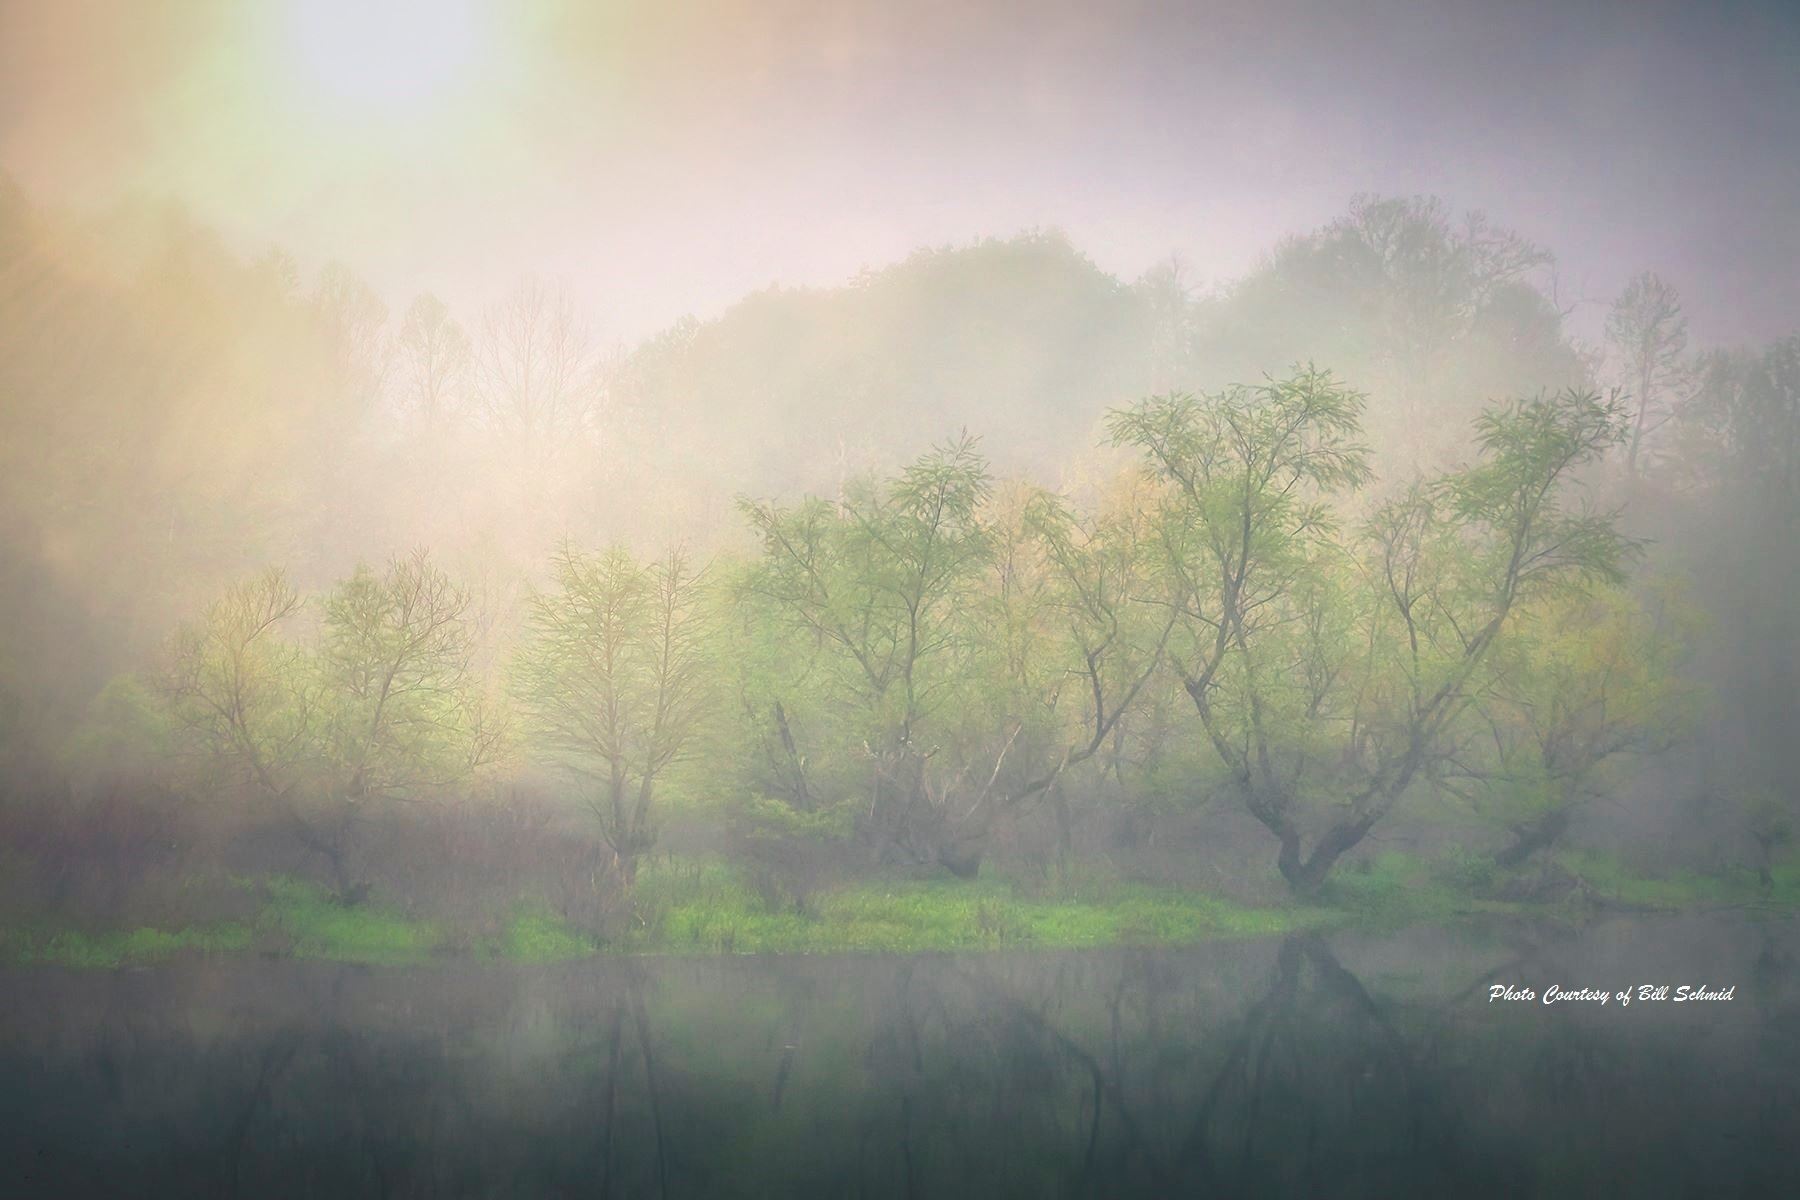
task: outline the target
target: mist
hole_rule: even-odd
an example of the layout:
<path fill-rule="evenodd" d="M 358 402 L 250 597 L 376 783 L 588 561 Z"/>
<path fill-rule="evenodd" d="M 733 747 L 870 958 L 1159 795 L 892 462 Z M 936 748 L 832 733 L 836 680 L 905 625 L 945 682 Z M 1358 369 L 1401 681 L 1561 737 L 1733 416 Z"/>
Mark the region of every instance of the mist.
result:
<path fill-rule="evenodd" d="M 1643 1191 L 1779 1194 L 1793 1181 L 1769 1119 L 1794 1096 L 1800 655 L 1800 18 L 1776 4 L 1209 6 L 393 3 L 0 6 L 0 957 L 5 1165 L 40 1193 L 413 1194 L 1481 1194 L 1572 1194 L 1639 1164 Z M 1733 999 L 1583 1014 L 1488 996 L 1586 987 L 1599 996 L 1701 982 Z M 1578 1147 L 1565 1140 L 1626 1077 L 1663 1080 Z M 1715 1117 L 1689 1125 L 1673 1098 L 1724 1072 Z"/>

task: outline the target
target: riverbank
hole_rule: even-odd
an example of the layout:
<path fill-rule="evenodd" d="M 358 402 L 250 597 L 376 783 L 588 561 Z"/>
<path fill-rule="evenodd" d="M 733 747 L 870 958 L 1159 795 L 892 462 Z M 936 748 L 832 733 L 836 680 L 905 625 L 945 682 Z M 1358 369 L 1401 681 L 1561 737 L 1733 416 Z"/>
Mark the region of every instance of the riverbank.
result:
<path fill-rule="evenodd" d="M 1207 892 L 1102 878 L 1026 883 L 1005 879 L 877 879 L 820 890 L 803 908 L 765 902 L 734 866 L 719 861 L 663 859 L 644 866 L 630 912 L 608 938 L 585 931 L 537 901 L 524 900 L 478 919 L 448 919 L 375 900 L 351 906 L 338 903 L 321 886 L 288 876 L 234 877 L 225 884 L 242 898 L 233 918 L 81 928 L 43 917 L 0 925 L 0 963 L 106 969 L 147 963 L 187 954 L 287 957 L 382 965 L 406 965 L 442 960 L 554 962 L 607 954 L 648 955 L 890 953 L 1127 945 L 1168 946 L 1344 926 L 1393 927 L 1490 915 L 1534 915 L 1569 921 L 1603 910 L 1684 911 L 1724 906 L 1785 911 L 1800 909 L 1800 864 L 1780 868 L 1767 888 L 1751 874 L 1644 876 L 1605 856 L 1569 852 L 1529 872 L 1502 879 L 1478 867 L 1387 855 L 1342 873 L 1314 903 L 1247 904 Z"/>

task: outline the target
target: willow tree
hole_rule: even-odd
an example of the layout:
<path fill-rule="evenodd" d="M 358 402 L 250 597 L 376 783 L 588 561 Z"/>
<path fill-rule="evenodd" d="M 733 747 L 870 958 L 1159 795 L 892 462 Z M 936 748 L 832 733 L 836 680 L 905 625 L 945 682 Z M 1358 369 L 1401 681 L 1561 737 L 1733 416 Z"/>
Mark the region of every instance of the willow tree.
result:
<path fill-rule="evenodd" d="M 1586 592 L 1557 592 L 1525 604 L 1496 648 L 1492 680 L 1473 701 L 1472 716 L 1439 784 L 1465 797 L 1478 812 L 1508 831 L 1508 841 L 1494 854 L 1497 866 L 1514 867 L 1557 844 L 1586 805 L 1616 789 L 1630 760 L 1668 748 L 1697 714 L 1697 692 L 1678 673 L 1693 618 L 1679 597 L 1664 593 L 1648 606 L 1623 588 L 1605 587 Z"/>
<path fill-rule="evenodd" d="M 175 636 L 159 683 L 185 748 L 214 783 L 241 783 L 272 804 L 299 841 L 326 858 L 339 899 L 353 902 L 364 893 L 350 858 L 355 831 L 372 803 L 416 799 L 460 784 L 496 755 L 502 737 L 472 667 L 475 633 L 469 596 L 421 553 L 394 560 L 381 572 L 363 566 L 324 597 L 314 637 L 294 630 L 308 605 L 280 570 L 267 571 L 233 588 Z"/>
<path fill-rule="evenodd" d="M 860 825 L 878 857 L 911 856 L 968 876 L 977 870 L 995 817 L 1053 788 L 1068 770 L 1095 755 L 1153 671 L 1161 648 L 1156 615 L 1137 612 L 1132 571 L 1145 562 L 1124 521 L 1080 518 L 1053 496 L 1023 484 L 995 489 L 971 438 L 938 447 L 890 479 L 869 478 L 851 483 L 839 505 L 815 498 L 793 506 L 745 504 L 764 550 L 743 578 L 743 619 L 779 650 L 748 711 L 765 729 L 765 755 L 777 768 L 766 775 L 798 807 L 842 802 L 847 789 L 860 791 Z"/>
<path fill-rule="evenodd" d="M 1170 655 L 1229 790 L 1278 842 L 1277 868 L 1297 894 L 1316 892 L 1343 854 L 1359 844 L 1410 788 L 1442 764 L 1498 637 L 1522 601 L 1556 584 L 1616 575 L 1625 547 L 1606 516 L 1564 505 L 1570 474 L 1619 439 L 1620 416 L 1591 394 L 1570 392 L 1492 407 L 1477 424 L 1480 460 L 1461 471 L 1405 489 L 1346 536 L 1330 500 L 1369 481 L 1366 449 L 1358 441 L 1363 397 L 1310 366 L 1280 381 L 1207 395 L 1154 397 L 1109 419 L 1115 443 L 1136 447 L 1163 481 L 1160 551 L 1180 625 Z"/>
<path fill-rule="evenodd" d="M 1159 673 L 1176 618 L 1172 605 L 1161 602 L 1152 522 L 1128 485 L 1123 494 L 1085 510 L 1054 494 L 1029 488 L 1015 520 L 996 523 L 1002 534 L 990 585 L 974 610 L 987 630 L 985 677 L 993 680 L 977 711 L 1004 714 L 999 749 L 974 758 L 995 761 L 989 784 L 968 808 L 972 835 L 984 836 L 993 816 L 1043 795 L 1052 796 L 1063 860 L 1070 852 L 1071 818 L 1065 785 L 1085 763 L 1115 764 L 1125 724 Z"/>
<path fill-rule="evenodd" d="M 583 783 L 583 800 L 597 820 L 623 881 L 633 884 L 639 857 L 656 843 L 655 788 L 667 769 L 689 749 L 710 703 L 701 576 L 678 550 L 651 564 L 640 563 L 621 546 L 590 556 L 565 547 L 555 559 L 554 588 L 531 598 L 525 640 L 514 663 L 514 686 L 529 732 L 542 752 Z"/>
<path fill-rule="evenodd" d="M 925 740 L 956 687 L 974 630 L 960 605 L 989 559 L 990 541 L 979 512 L 992 487 L 986 463 L 966 436 L 926 454 L 891 480 L 867 478 L 847 482 L 840 504 L 812 497 L 792 506 L 746 501 L 739 506 L 762 541 L 762 553 L 743 582 L 745 600 L 782 634 L 806 673 L 789 684 L 816 689 L 838 713 L 840 742 L 816 757 L 858 758 L 867 802 L 861 822 L 882 855 L 926 837 L 926 768 L 934 748 Z M 787 707 L 778 695 L 769 706 L 770 719 L 780 724 Z"/>

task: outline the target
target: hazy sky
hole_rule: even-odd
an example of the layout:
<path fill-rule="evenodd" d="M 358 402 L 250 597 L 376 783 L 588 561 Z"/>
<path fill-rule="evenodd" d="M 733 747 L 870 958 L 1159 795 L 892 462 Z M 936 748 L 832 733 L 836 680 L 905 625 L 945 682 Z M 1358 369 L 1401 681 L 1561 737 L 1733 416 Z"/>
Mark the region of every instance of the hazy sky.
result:
<path fill-rule="evenodd" d="M 0 0 L 0 164 L 37 200 L 97 208 L 125 196 L 174 196 L 249 251 L 277 242 L 309 265 L 341 258 L 397 303 L 423 287 L 473 305 L 526 270 L 567 277 L 614 337 L 638 337 L 688 310 L 705 315 L 767 283 L 833 283 L 920 246 L 1057 225 L 1104 267 L 1129 277 L 1178 250 L 1203 282 L 1242 272 L 1278 237 L 1331 220 L 1356 192 L 1433 193 L 1517 228 L 1560 253 L 1562 298 L 1607 298 L 1632 271 L 1652 266 L 1680 285 L 1700 337 L 1767 337 L 1800 328 L 1800 4 L 1298 2 L 1175 5 L 759 0 L 704 4 L 337 0 L 154 3 L 150 0 Z"/>

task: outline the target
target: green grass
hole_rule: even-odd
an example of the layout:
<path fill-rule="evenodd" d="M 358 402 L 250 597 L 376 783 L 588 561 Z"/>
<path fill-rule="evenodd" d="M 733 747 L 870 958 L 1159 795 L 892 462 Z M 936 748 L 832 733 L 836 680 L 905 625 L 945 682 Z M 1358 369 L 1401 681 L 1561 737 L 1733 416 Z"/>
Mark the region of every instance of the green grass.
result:
<path fill-rule="evenodd" d="M 1250 907 L 1207 894 L 1092 877 L 1057 886 L 1023 889 L 1002 878 L 865 881 L 818 892 L 804 912 L 771 908 L 732 865 L 710 859 L 645 862 L 638 880 L 631 926 L 605 944 L 538 905 L 514 907 L 505 922 L 474 938 L 375 904 L 341 905 L 322 887 L 285 876 L 236 881 L 260 897 L 261 910 L 248 922 L 91 932 L 31 926 L 0 930 L 0 962 L 106 969 L 188 953 L 223 954 L 251 951 L 355 963 L 405 965 L 466 952 L 476 959 L 542 963 L 581 959 L 601 952 L 650 954 L 908 952 L 1183 944 L 1225 938 L 1269 936 L 1330 925 L 1391 926 L 1454 921 L 1485 913 L 1565 913 L 1575 918 L 1593 896 L 1634 907 L 1676 909 L 1723 905 L 1784 908 L 1800 907 L 1800 862 L 1776 867 L 1772 886 L 1764 888 L 1752 872 L 1645 874 L 1608 855 L 1562 850 L 1554 864 L 1589 885 L 1562 905 L 1488 900 L 1500 877 L 1485 858 L 1428 861 L 1393 852 L 1338 871 L 1314 903 Z"/>
<path fill-rule="evenodd" d="M 1479 859 L 1461 859 L 1439 862 L 1391 852 L 1341 868 L 1321 890 L 1319 899 L 1357 923 L 1382 927 L 1409 924 L 1452 921 L 1472 914 L 1520 912 L 1521 905 L 1483 898 L 1482 891 L 1490 878 Z"/>
<path fill-rule="evenodd" d="M 1685 870 L 1659 875 L 1636 870 L 1614 855 L 1567 848 L 1517 869 L 1526 879 L 1548 869 L 1559 869 L 1587 884 L 1587 893 L 1572 890 L 1560 901 L 1502 901 L 1487 898 L 1506 878 L 1487 856 L 1467 856 L 1440 862 L 1391 853 L 1338 872 L 1323 891 L 1320 898 L 1360 923 L 1381 925 L 1454 920 L 1471 914 L 1532 912 L 1542 915 L 1576 915 L 1597 900 L 1635 908 L 1677 910 L 1723 905 L 1783 908 L 1800 907 L 1800 862 L 1786 863 L 1772 870 L 1772 887 L 1764 888 L 1753 871 L 1737 869 L 1714 875 Z"/>
<path fill-rule="evenodd" d="M 511 960 L 529 963 L 555 962 L 585 957 L 595 953 L 598 948 L 594 940 L 549 913 L 535 910 L 525 910 L 518 913 L 508 926 L 498 948 L 500 955 Z"/>
<path fill-rule="evenodd" d="M 129 931 L 111 931 L 92 935 L 74 931 L 53 932 L 40 938 L 23 937 L 10 957 L 24 964 L 55 965 L 82 968 L 114 968 L 128 964 L 156 961 L 184 951 L 222 953 L 246 950 L 252 941 L 251 929 L 238 923 L 168 930 L 144 927 Z"/>
<path fill-rule="evenodd" d="M 723 864 L 689 864 L 646 869 L 639 879 L 638 908 L 642 922 L 630 938 L 630 948 L 645 952 L 745 953 L 907 952 L 1029 947 L 1052 948 L 1128 944 L 1171 944 L 1225 937 L 1261 936 L 1324 923 L 1332 915 L 1313 907 L 1249 908 L 1198 893 L 1125 884 L 1087 888 L 1078 894 L 1042 897 L 1020 895 L 1006 880 L 876 881 L 828 891 L 816 896 L 810 916 L 791 911 L 772 912 Z"/>
<path fill-rule="evenodd" d="M 1739 868 L 1711 876 L 1686 869 L 1659 875 L 1636 870 L 1617 857 L 1590 851 L 1566 850 L 1557 855 L 1557 864 L 1580 878 L 1603 897 L 1625 904 L 1653 908 L 1679 909 L 1715 905 L 1748 905 L 1792 908 L 1800 905 L 1800 862 L 1790 861 L 1773 867 L 1771 886 L 1765 888 L 1752 870 Z"/>
<path fill-rule="evenodd" d="M 373 904 L 347 906 L 337 903 L 324 888 L 295 879 L 277 876 L 265 881 L 267 900 L 257 924 L 285 935 L 295 956 L 349 962 L 397 965 L 422 961 L 433 952 L 441 940 L 438 930 L 430 922 L 414 921 Z"/>

